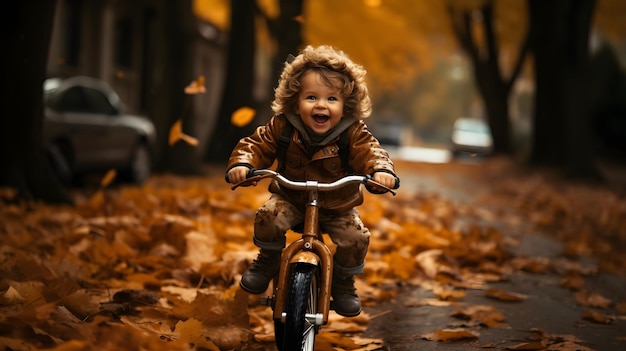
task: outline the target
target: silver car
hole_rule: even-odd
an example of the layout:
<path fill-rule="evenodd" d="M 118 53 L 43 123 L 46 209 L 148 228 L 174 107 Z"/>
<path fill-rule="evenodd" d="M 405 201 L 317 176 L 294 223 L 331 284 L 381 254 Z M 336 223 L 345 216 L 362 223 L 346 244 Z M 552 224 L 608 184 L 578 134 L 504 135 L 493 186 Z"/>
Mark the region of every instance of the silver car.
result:
<path fill-rule="evenodd" d="M 68 78 L 49 78 L 44 83 L 44 116 L 43 131 L 45 146 L 53 166 L 62 181 L 69 182 L 77 176 L 85 173 L 107 171 L 115 168 L 124 179 L 137 183 L 142 183 L 150 176 L 152 167 L 151 156 L 154 150 L 156 134 L 154 124 L 145 117 L 129 115 L 125 112 L 125 108 L 117 93 L 106 82 L 90 77 L 76 76 Z"/>
<path fill-rule="evenodd" d="M 467 118 L 459 118 L 454 122 L 451 135 L 452 151 L 454 155 L 458 155 L 461 153 L 468 153 L 482 155 L 489 155 L 493 150 L 493 141 L 490 127 L 488 125 L 485 121 L 479 119 Z"/>

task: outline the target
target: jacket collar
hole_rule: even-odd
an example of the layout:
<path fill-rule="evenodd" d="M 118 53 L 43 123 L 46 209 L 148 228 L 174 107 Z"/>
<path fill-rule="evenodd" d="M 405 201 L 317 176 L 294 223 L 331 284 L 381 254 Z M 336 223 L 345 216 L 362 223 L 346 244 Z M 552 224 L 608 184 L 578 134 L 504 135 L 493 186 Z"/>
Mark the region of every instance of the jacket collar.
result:
<path fill-rule="evenodd" d="M 338 124 L 326 134 L 322 140 L 316 144 L 321 145 L 326 145 L 338 138 L 341 133 L 355 123 L 358 122 L 358 119 L 351 117 L 342 117 Z M 313 145 L 308 129 L 304 124 L 301 118 L 297 115 L 291 113 L 287 113 L 286 117 L 289 123 L 293 125 L 295 129 L 299 131 L 299 133 L 303 140 L 308 145 Z"/>

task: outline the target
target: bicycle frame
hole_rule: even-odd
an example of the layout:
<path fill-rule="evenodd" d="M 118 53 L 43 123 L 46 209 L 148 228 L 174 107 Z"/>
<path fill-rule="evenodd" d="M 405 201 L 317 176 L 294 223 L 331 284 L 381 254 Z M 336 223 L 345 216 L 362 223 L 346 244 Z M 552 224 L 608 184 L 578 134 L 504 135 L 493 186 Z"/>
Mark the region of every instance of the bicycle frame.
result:
<path fill-rule="evenodd" d="M 330 308 L 330 296 L 333 267 L 333 262 L 331 253 L 329 249 L 323 242 L 320 237 L 319 226 L 318 221 L 319 209 L 317 201 L 317 182 L 308 182 L 311 189 L 309 192 L 309 202 L 306 209 L 304 219 L 304 229 L 301 238 L 290 243 L 283 251 L 281 258 L 281 264 L 274 292 L 274 319 L 278 319 L 283 320 L 286 312 L 286 296 L 288 284 L 287 280 L 289 276 L 289 269 L 292 263 L 302 262 L 318 266 L 320 279 L 317 313 L 313 318 L 316 326 L 327 324 Z"/>

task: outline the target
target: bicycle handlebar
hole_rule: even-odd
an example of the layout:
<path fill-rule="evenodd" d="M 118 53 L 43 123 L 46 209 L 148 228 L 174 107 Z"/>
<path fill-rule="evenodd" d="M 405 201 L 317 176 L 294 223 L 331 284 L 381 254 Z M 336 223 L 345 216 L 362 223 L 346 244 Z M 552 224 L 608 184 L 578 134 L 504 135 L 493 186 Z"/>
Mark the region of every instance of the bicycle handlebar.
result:
<path fill-rule="evenodd" d="M 249 185 L 262 179 L 269 178 L 273 178 L 281 185 L 293 190 L 306 190 L 331 191 L 339 189 L 350 184 L 361 184 L 379 187 L 395 196 L 396 194 L 393 190 L 373 180 L 371 176 L 353 175 L 346 176 L 330 183 L 320 183 L 317 181 L 294 181 L 287 178 L 275 171 L 267 169 L 252 169 L 248 174 L 248 178 L 234 185 L 230 188 L 233 190 L 240 186 Z M 372 192 L 369 188 L 368 191 Z"/>

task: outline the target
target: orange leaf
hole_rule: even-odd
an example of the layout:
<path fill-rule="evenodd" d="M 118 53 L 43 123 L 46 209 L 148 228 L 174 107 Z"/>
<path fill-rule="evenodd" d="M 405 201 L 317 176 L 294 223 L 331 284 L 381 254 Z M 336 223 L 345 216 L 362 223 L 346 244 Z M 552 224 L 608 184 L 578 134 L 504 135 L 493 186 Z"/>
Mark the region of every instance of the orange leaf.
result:
<path fill-rule="evenodd" d="M 528 342 L 522 343 L 512 346 L 507 347 L 506 349 L 509 350 L 543 350 L 547 347 L 546 346 L 543 341 L 537 341 L 533 342 Z"/>
<path fill-rule="evenodd" d="M 193 81 L 187 86 L 185 87 L 184 92 L 189 95 L 202 94 L 206 92 L 205 83 L 205 77 L 202 75 L 200 75 L 197 80 Z"/>
<path fill-rule="evenodd" d="M 108 186 L 109 185 L 113 182 L 117 175 L 117 171 L 114 169 L 110 169 L 110 170 L 106 172 L 106 173 L 103 177 L 100 182 L 100 186 L 103 188 Z"/>
<path fill-rule="evenodd" d="M 485 296 L 497 299 L 502 301 L 513 302 L 518 302 L 526 300 L 527 296 L 526 295 L 517 293 L 504 291 L 499 289 L 490 289 L 485 292 Z"/>
<path fill-rule="evenodd" d="M 249 107 L 241 107 L 234 112 L 231 116 L 231 123 L 237 127 L 241 127 L 245 126 L 251 122 L 256 114 L 255 110 Z"/>
<path fill-rule="evenodd" d="M 584 291 L 578 291 L 575 296 L 576 300 L 580 305 L 588 307 L 604 308 L 608 308 L 612 305 L 612 301 L 597 293 Z"/>
<path fill-rule="evenodd" d="M 199 141 L 195 138 L 185 134 L 182 131 L 182 121 L 183 120 L 179 119 L 171 126 L 169 135 L 168 142 L 170 146 L 174 145 L 178 140 L 183 140 L 188 144 L 192 146 L 197 146 Z"/>
<path fill-rule="evenodd" d="M 474 339 L 478 338 L 479 334 L 462 328 L 458 328 L 454 329 L 440 329 L 428 334 L 423 335 L 423 338 L 433 341 L 448 341 L 468 339 Z"/>
<path fill-rule="evenodd" d="M 598 312 L 589 310 L 586 310 L 583 314 L 583 319 L 596 323 L 603 324 L 610 324 L 612 321 L 612 319 Z"/>

